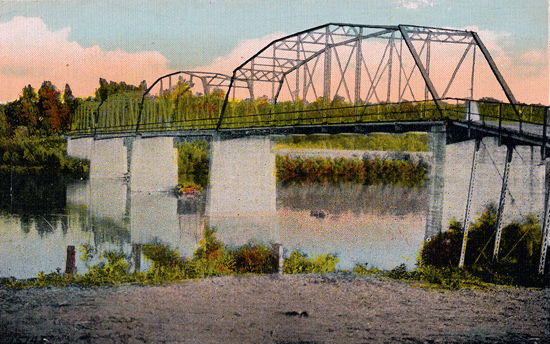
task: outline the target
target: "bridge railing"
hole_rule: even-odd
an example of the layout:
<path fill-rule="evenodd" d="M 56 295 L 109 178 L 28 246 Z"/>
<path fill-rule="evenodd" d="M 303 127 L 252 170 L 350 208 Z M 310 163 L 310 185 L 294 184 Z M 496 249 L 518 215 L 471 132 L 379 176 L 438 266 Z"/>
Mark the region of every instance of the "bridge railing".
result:
<path fill-rule="evenodd" d="M 343 102 L 329 102 L 322 99 L 309 103 L 300 101 L 273 103 L 262 98 L 253 100 L 229 101 L 220 129 L 285 126 L 346 124 L 382 122 L 442 120 L 447 119 L 465 121 L 490 126 L 515 126 L 520 132 L 525 124 L 545 124 L 547 107 L 540 105 L 518 104 L 514 106 L 489 100 L 474 100 L 451 98 L 439 100 L 439 110 L 432 101 L 425 101 L 355 105 Z M 123 94 L 110 96 L 100 107 L 100 102 L 86 101 L 81 104 L 73 115 L 72 134 L 76 135 L 143 132 L 154 131 L 191 130 L 195 129 L 212 130 L 216 128 L 223 102 L 223 95 L 214 92 L 206 96 L 186 95 L 143 98 L 142 104 L 139 94 Z M 137 115 L 141 106 L 141 116 Z"/>

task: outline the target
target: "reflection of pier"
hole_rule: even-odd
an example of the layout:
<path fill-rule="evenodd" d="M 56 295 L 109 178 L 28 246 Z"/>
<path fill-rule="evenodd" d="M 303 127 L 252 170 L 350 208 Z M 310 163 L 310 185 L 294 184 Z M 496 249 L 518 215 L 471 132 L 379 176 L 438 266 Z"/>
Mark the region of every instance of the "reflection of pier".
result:
<path fill-rule="evenodd" d="M 186 255 L 191 254 L 202 233 L 204 202 L 201 198 L 190 200 L 181 200 L 171 193 L 165 192 L 131 192 L 126 181 L 119 179 L 110 179 L 102 178 L 71 185 L 67 190 L 69 218 L 73 219 L 72 227 L 82 227 L 84 232 L 90 232 L 93 236 L 93 244 L 118 247 L 131 243 L 144 244 L 152 242 L 164 243 Z"/>

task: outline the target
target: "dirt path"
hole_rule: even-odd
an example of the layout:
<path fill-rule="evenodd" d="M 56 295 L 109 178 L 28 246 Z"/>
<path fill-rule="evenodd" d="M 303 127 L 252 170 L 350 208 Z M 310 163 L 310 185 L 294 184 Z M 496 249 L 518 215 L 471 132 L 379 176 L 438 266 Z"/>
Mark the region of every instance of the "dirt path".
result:
<path fill-rule="evenodd" d="M 353 278 L 342 276 L 272 276 L 222 277 L 154 287 L 129 286 L 82 289 L 73 288 L 14 291 L 0 290 L 0 343 L 370 343 L 375 342 L 440 343 L 550 343 L 550 290 L 506 289 L 489 292 L 470 291 L 450 292 L 438 292 L 412 287 L 402 283 L 382 281 L 371 278 Z"/>

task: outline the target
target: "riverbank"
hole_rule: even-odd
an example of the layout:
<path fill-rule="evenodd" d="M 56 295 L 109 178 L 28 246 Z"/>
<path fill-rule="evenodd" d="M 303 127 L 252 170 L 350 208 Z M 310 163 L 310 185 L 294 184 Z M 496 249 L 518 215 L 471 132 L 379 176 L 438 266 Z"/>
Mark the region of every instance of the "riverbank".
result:
<path fill-rule="evenodd" d="M 453 292 L 444 292 L 412 287 L 406 283 L 385 281 L 376 278 L 337 274 L 322 275 L 290 275 L 232 276 L 186 281 L 182 283 L 159 286 L 145 286 L 129 285 L 117 287 L 28 289 L 22 291 L 0 290 L 0 343 L 165 343 L 356 343 L 379 342 L 430 343 L 507 343 L 550 343 L 550 290 L 502 288 L 490 291 L 465 290 Z"/>

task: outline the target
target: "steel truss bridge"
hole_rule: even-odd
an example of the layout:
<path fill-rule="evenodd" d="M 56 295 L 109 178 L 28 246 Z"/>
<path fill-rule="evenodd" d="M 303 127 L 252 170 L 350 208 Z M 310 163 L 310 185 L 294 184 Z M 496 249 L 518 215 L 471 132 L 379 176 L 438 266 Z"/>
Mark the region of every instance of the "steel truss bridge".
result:
<path fill-rule="evenodd" d="M 302 31 L 274 40 L 233 70 L 232 74 L 196 71 L 179 71 L 160 77 L 142 94 L 112 96 L 103 103 L 82 104 L 73 117 L 71 137 L 93 136 L 106 137 L 131 135 L 154 136 L 166 135 L 205 136 L 217 135 L 231 137 L 256 135 L 342 133 L 429 131 L 436 125 L 444 125 L 448 143 L 491 136 L 498 137 L 499 143 L 512 147 L 516 145 L 540 146 L 543 158 L 548 158 L 548 106 L 527 105 L 518 103 L 487 48 L 476 32 L 470 31 L 408 25 L 387 26 L 330 23 Z M 550 215 L 550 207 L 545 214 L 543 252 L 541 260 L 541 272 L 546 264 Z M 191 87 L 200 82 L 193 90 L 202 94 L 180 93 L 182 86 Z M 506 172 L 503 179 L 503 189 L 507 178 Z"/>

